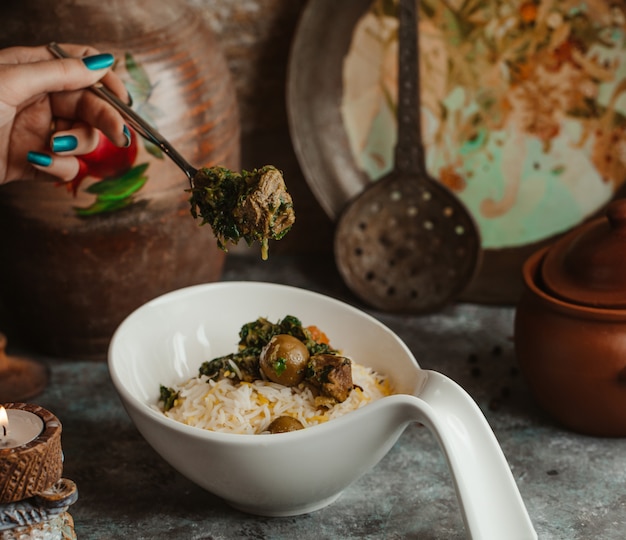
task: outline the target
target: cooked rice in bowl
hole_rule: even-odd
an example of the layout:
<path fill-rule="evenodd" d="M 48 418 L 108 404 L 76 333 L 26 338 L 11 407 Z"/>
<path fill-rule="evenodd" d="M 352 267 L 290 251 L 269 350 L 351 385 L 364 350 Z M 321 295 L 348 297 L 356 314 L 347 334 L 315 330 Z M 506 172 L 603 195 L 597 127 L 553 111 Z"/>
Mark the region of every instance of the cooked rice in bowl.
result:
<path fill-rule="evenodd" d="M 179 393 L 173 407 L 164 413 L 161 402 L 158 409 L 168 417 L 188 425 L 214 431 L 241 434 L 258 434 L 266 432 L 269 425 L 275 418 L 282 416 L 290 416 L 300 421 L 305 428 L 332 420 L 392 393 L 392 389 L 387 378 L 362 365 L 352 362 L 352 374 L 354 387 L 346 400 L 331 407 L 319 406 L 313 391 L 305 384 L 289 387 L 269 381 L 259 380 L 252 382 L 235 382 L 227 378 L 215 381 L 203 375 L 191 379 L 184 383 L 173 387 Z"/>

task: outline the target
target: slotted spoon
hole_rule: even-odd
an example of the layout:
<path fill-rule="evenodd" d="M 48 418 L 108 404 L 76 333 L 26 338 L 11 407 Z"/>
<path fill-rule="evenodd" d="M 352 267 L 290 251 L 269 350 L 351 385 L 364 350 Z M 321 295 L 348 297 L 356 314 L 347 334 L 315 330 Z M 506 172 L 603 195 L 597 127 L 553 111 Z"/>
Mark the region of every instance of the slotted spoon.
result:
<path fill-rule="evenodd" d="M 389 174 L 374 183 L 348 205 L 340 217 L 335 234 L 335 255 L 339 271 L 349 288 L 366 303 L 386 311 L 417 313 L 435 311 L 458 296 L 469 283 L 477 271 L 481 253 L 479 232 L 471 215 L 459 199 L 442 184 L 428 175 L 421 137 L 421 121 L 419 107 L 419 68 L 416 0 L 400 0 L 398 8 L 399 29 L 398 78 L 398 138 L 395 150 L 394 168 Z"/>

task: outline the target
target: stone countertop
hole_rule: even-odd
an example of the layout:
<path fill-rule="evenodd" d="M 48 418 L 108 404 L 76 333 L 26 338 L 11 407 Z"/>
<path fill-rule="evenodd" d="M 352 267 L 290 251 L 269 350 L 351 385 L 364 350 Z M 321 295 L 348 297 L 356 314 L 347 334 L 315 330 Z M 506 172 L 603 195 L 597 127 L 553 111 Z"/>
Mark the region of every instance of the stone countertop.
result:
<path fill-rule="evenodd" d="M 428 430 L 415 424 L 407 428 L 394 447 L 376 467 L 347 489 L 333 505 L 311 514 L 285 518 L 265 518 L 240 513 L 187 480 L 165 463 L 139 435 L 125 412 L 110 381 L 105 363 L 47 358 L 40 359 L 50 365 L 51 379 L 45 392 L 33 401 L 55 413 L 63 423 L 64 476 L 77 483 L 80 498 L 70 509 L 78 538 L 88 540 L 109 539 L 294 539 L 456 539 L 466 535 L 449 471 L 435 440 Z M 502 446 L 540 539 L 623 539 L 626 526 L 626 440 L 592 438 L 565 431 L 551 421 L 536 406 L 516 366 L 512 338 L 514 310 L 510 307 L 457 304 L 429 316 L 398 316 L 367 310 L 403 338 L 423 367 L 440 371 L 462 385 L 479 404 Z M 264 262 L 244 256 L 229 256 L 222 279 L 269 281 L 294 285 L 325 293 L 361 307 L 340 280 L 331 260 L 278 255 Z"/>

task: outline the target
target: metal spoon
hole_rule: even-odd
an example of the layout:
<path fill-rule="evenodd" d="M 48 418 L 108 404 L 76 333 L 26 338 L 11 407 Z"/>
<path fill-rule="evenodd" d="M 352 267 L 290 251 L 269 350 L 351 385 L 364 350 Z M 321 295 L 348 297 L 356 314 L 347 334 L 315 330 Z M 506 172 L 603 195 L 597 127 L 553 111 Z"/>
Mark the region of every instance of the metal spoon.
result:
<path fill-rule="evenodd" d="M 335 234 L 335 254 L 339 271 L 350 289 L 364 301 L 377 308 L 390 311 L 416 313 L 432 311 L 441 307 L 461 293 L 475 275 L 480 259 L 480 235 L 472 217 L 462 203 L 442 184 L 429 176 L 426 169 L 421 137 L 421 123 L 419 109 L 419 66 L 416 0 L 400 0 L 398 8 L 399 28 L 398 138 L 395 150 L 395 162 L 393 171 L 369 187 L 350 204 L 340 217 Z"/>
<path fill-rule="evenodd" d="M 190 165 L 167 140 L 153 127 L 101 83 L 90 86 L 90 90 L 114 107 L 125 118 L 129 125 L 143 137 L 157 146 L 186 174 L 192 188 L 194 179 L 198 172 L 196 168 Z M 48 49 L 59 58 L 72 58 L 61 46 L 54 42 L 48 44 Z"/>
<path fill-rule="evenodd" d="M 241 189 L 236 198 L 232 196 L 233 189 L 221 189 L 224 169 L 217 167 L 204 168 L 199 170 L 189 164 L 161 134 L 101 83 L 90 86 L 90 90 L 110 104 L 121 113 L 131 127 L 144 138 L 159 147 L 188 177 L 192 195 L 190 200 L 192 217 L 201 219 L 210 225 L 218 241 L 218 245 L 224 249 L 228 242 L 235 244 L 243 237 L 249 245 L 254 241 L 260 241 L 262 258 L 266 259 L 268 255 L 268 241 L 281 239 L 290 229 L 295 220 L 295 216 L 291 197 L 288 192 L 281 172 L 271 165 L 249 172 L 243 172 L 239 181 Z M 55 42 L 48 44 L 48 49 L 59 58 L 72 57 Z"/>

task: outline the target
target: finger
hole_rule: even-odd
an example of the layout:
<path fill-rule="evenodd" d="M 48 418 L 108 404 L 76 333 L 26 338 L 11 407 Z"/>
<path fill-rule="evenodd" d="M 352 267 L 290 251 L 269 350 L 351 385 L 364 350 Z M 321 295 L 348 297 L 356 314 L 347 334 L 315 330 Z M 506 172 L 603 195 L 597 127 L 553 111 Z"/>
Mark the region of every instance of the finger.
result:
<path fill-rule="evenodd" d="M 131 102 L 130 95 L 123 82 L 116 73 L 111 70 L 104 75 L 104 77 L 99 81 L 112 91 L 121 99 L 127 103 Z M 100 51 L 92 47 L 83 45 L 61 44 L 61 47 L 69 54 L 77 58 L 83 58 L 100 54 Z M 51 54 L 48 50 L 46 46 L 46 51 Z"/>
<path fill-rule="evenodd" d="M 16 105 L 44 92 L 56 92 L 85 88 L 100 80 L 121 99 L 129 103 L 130 97 L 121 79 L 114 73 L 109 70 L 115 60 L 113 55 L 100 53 L 97 49 L 83 45 L 64 44 L 63 47 L 68 54 L 77 58 L 58 59 L 45 47 L 11 47 L 0 51 L 0 62 L 3 74 L 2 87 L 12 89 L 12 94 L 17 93 L 18 102 L 11 105 Z M 37 74 L 33 78 L 33 71 Z"/>
<path fill-rule="evenodd" d="M 62 118 L 54 118 L 51 124 L 50 132 L 53 132 L 70 130 L 76 125 L 76 121 L 74 121 Z"/>
<path fill-rule="evenodd" d="M 98 130 L 86 124 L 80 123 L 69 129 L 56 131 L 51 138 L 50 147 L 54 153 L 65 155 L 80 155 L 87 154 L 94 150 L 98 144 L 100 136 Z"/>
<path fill-rule="evenodd" d="M 74 58 L 49 60 L 20 64 L 0 64 L 0 88 L 2 92 L 4 102 L 16 108 L 43 94 L 83 89 L 99 81 L 114 62 L 114 57 L 106 53 L 91 56 L 80 59 Z"/>
<path fill-rule="evenodd" d="M 29 152 L 27 156 L 28 162 L 35 168 L 50 175 L 54 176 L 63 181 L 70 181 L 76 177 L 80 170 L 80 162 L 76 157 L 51 155 L 46 153 L 34 152 Z"/>
<path fill-rule="evenodd" d="M 73 118 L 90 125 L 100 130 L 117 146 L 123 147 L 128 145 L 128 129 L 122 116 L 106 102 L 91 92 L 82 92 L 78 91 L 51 95 L 51 102 L 52 114 L 58 118 Z"/>
<path fill-rule="evenodd" d="M 113 59 L 112 55 L 100 55 L 96 48 L 80 45 L 64 44 L 63 48 L 71 55 L 80 56 L 85 58 L 55 59 L 47 47 L 16 47 L 0 50 L 0 93 L 6 103 L 17 108 L 24 107 L 42 95 L 37 91 L 53 92 L 50 96 L 51 112 L 56 118 L 79 119 L 91 124 L 100 129 L 118 146 L 125 146 L 128 142 L 124 121 L 121 116 L 115 109 L 92 93 L 84 90 L 70 90 L 74 88 L 84 88 L 101 78 L 114 93 L 123 100 L 130 102 L 130 97 L 119 76 L 105 68 Z"/>
<path fill-rule="evenodd" d="M 115 72 L 109 71 L 100 81 L 100 82 L 119 97 L 123 101 L 128 104 L 132 104 L 132 99 L 126 87 L 123 82 Z"/>
<path fill-rule="evenodd" d="M 50 60 L 57 57 L 49 50 L 47 46 L 41 46 L 16 46 L 0 49 L 0 63 L 9 64 L 18 64 L 38 62 L 44 60 Z M 60 45 L 70 56 L 79 58 L 98 54 L 102 52 L 93 47 L 86 45 L 65 43 Z"/>

